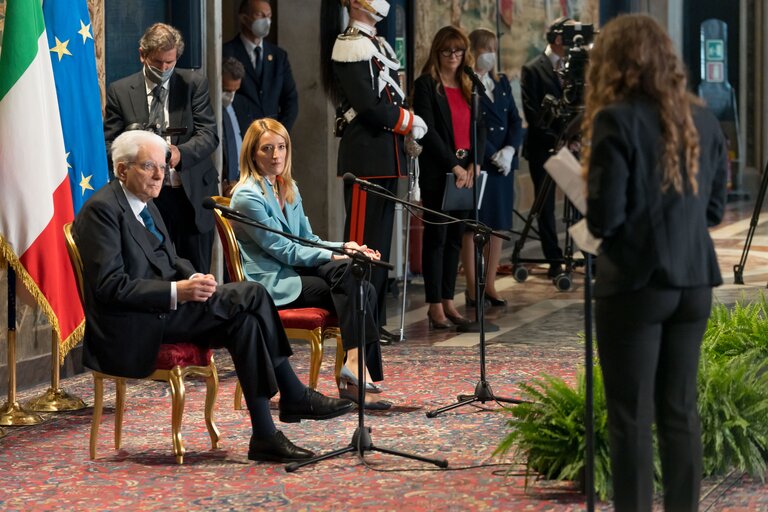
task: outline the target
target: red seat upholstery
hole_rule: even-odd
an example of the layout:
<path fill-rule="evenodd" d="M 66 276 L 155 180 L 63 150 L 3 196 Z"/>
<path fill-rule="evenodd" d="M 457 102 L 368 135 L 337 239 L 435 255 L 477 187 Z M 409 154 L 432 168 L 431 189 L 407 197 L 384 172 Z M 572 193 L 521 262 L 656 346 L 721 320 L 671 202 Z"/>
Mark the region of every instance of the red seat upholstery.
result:
<path fill-rule="evenodd" d="M 279 315 L 284 328 L 312 330 L 319 327 L 323 329 L 330 327 L 338 327 L 338 321 L 336 317 L 327 310 L 320 308 L 299 308 L 295 309 L 283 309 L 279 310 Z"/>
<path fill-rule="evenodd" d="M 188 366 L 208 366 L 213 352 L 207 348 L 203 348 L 191 343 L 181 343 L 177 344 L 161 344 L 156 362 L 156 369 L 161 370 L 170 370 L 175 366 L 185 367 Z"/>

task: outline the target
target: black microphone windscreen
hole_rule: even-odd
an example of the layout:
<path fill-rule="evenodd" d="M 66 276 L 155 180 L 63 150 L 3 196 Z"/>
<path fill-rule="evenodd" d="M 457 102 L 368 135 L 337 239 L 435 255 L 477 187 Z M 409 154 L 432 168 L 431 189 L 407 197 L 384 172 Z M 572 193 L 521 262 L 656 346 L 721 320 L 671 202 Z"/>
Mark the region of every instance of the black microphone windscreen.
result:
<path fill-rule="evenodd" d="M 202 204 L 203 208 L 211 210 L 216 209 L 217 205 L 216 201 L 212 198 L 211 197 L 207 197 L 203 199 Z"/>
<path fill-rule="evenodd" d="M 357 177 L 354 174 L 350 173 L 345 173 L 342 178 L 344 183 L 349 185 L 353 184 L 357 181 Z"/>

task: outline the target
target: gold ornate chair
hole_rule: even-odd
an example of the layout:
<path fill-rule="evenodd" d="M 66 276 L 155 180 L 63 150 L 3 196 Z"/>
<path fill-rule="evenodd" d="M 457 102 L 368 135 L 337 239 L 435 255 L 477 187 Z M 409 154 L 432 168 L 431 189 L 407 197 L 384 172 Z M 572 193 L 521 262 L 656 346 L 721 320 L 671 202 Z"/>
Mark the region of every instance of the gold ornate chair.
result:
<path fill-rule="evenodd" d="M 181 426 L 185 403 L 185 378 L 191 376 L 204 378 L 206 382 L 205 417 L 206 426 L 211 440 L 212 449 L 218 448 L 220 436 L 219 431 L 214 421 L 213 411 L 218 390 L 218 375 L 211 351 L 190 343 L 162 344 L 158 355 L 156 369 L 146 380 L 166 381 L 170 386 L 172 407 L 172 419 L 171 423 L 173 450 L 177 464 L 182 464 L 185 451 L 181 434 Z M 94 385 L 94 406 L 90 437 L 90 459 L 96 459 L 98 433 L 103 409 L 103 392 L 104 380 L 114 380 L 116 391 L 114 441 L 116 451 L 121 448 L 122 425 L 126 393 L 126 378 L 93 371 Z M 72 234 L 72 223 L 64 225 L 64 233 L 71 264 L 75 274 L 81 302 L 84 306 L 83 291 L 82 261 Z"/>
<path fill-rule="evenodd" d="M 337 318 L 330 311 L 320 308 L 297 308 L 279 310 L 279 314 L 288 339 L 301 339 L 309 342 L 310 350 L 309 387 L 316 389 L 319 378 L 319 374 L 324 352 L 324 340 L 330 338 L 336 338 L 336 348 L 335 374 L 338 385 L 338 376 L 343 362 L 344 354 Z M 214 210 L 216 228 L 222 244 L 225 262 L 231 282 L 240 282 L 245 280 L 240 252 L 240 248 L 231 225 L 227 219 L 222 216 L 220 210 Z M 242 409 L 242 391 L 238 381 L 235 394 L 235 409 Z M 223 206 L 230 207 L 230 198 L 220 196 L 213 196 L 216 203 Z"/>

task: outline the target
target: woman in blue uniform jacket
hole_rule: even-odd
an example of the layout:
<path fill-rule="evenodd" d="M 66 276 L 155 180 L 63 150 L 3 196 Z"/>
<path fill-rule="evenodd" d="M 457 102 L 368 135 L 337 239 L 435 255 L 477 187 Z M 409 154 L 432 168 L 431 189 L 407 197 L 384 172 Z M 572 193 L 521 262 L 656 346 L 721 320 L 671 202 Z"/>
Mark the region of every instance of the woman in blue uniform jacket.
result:
<path fill-rule="evenodd" d="M 481 208 L 479 212 L 479 221 L 496 230 L 508 230 L 512 228 L 514 197 L 514 172 L 518 167 L 518 152 L 522 139 L 522 123 L 512 93 L 509 81 L 505 75 L 496 73 L 497 37 L 492 31 L 481 28 L 469 34 L 470 48 L 476 59 L 474 69 L 485 86 L 485 94 L 480 94 L 480 112 L 486 128 L 485 149 L 481 169 L 487 172 L 488 176 Z M 492 306 L 505 306 L 506 302 L 495 289 L 495 281 L 502 248 L 502 239 L 491 236 L 486 252 L 486 283 L 485 296 Z M 471 307 L 475 302 L 474 247 L 471 233 L 466 233 L 463 239 L 462 248 L 462 264 L 465 270 L 467 302 Z"/>
<path fill-rule="evenodd" d="M 324 248 L 308 247 L 276 234 L 235 222 L 234 231 L 240 245 L 245 278 L 262 284 L 269 292 L 279 309 L 288 308 L 317 307 L 329 310 L 337 315 L 347 358 L 340 377 L 340 395 L 354 399 L 357 395 L 357 336 L 353 326 L 354 302 L 357 284 L 350 271 L 349 258 Z M 292 175 L 290 137 L 284 126 L 276 120 L 266 118 L 252 122 L 245 135 L 240 158 L 241 175 L 232 197 L 231 206 L 248 217 L 271 228 L 314 241 L 331 248 L 343 248 L 348 251 L 361 251 L 378 260 L 379 253 L 353 242 L 325 242 L 313 233 L 303 209 L 301 196 Z M 376 322 L 376 294 L 366 281 L 367 294 L 365 324 L 367 380 L 366 391 L 381 392 L 380 388 L 370 381 L 380 381 L 383 377 L 378 329 Z M 391 405 L 387 402 L 366 403 L 366 408 L 386 408 Z"/>

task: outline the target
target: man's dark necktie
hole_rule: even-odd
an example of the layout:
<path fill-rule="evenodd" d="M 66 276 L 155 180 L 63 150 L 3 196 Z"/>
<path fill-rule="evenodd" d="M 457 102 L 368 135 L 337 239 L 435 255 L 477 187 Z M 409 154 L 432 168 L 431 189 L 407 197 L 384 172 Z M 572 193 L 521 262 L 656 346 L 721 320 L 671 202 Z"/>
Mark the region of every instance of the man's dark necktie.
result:
<path fill-rule="evenodd" d="M 254 67 L 257 79 L 260 81 L 262 72 L 262 48 L 259 46 L 254 49 L 255 58 L 254 63 Z"/>
<path fill-rule="evenodd" d="M 153 127 L 157 127 L 159 135 L 165 128 L 165 110 L 164 108 L 167 91 L 160 85 L 156 85 L 152 91 L 153 100 L 152 101 L 149 114 L 149 124 Z"/>
<path fill-rule="evenodd" d="M 156 227 L 152 217 L 146 205 L 139 214 L 142 219 L 147 230 L 157 238 L 161 242 L 165 239 Z"/>

